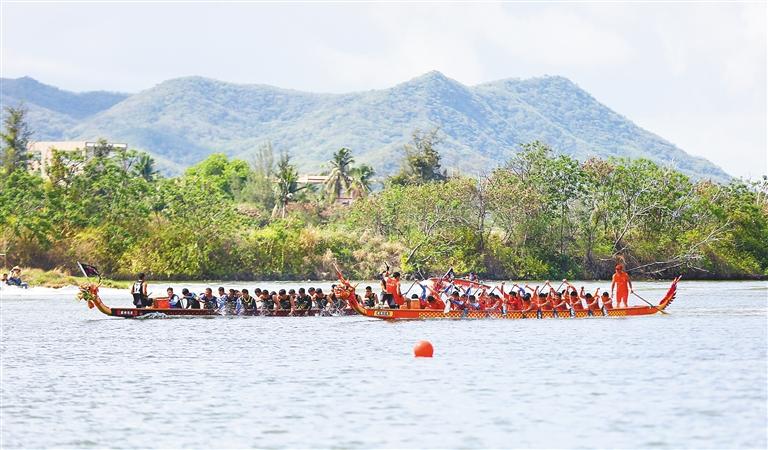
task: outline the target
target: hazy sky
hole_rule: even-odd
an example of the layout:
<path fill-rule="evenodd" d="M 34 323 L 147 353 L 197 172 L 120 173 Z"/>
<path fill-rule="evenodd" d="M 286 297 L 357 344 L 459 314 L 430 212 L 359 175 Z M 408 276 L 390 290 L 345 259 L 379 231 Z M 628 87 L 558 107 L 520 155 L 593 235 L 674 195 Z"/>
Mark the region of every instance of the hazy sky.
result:
<path fill-rule="evenodd" d="M 469 4 L 377 4 L 127 3 L 2 3 L 2 77 L 30 76 L 46 83 L 74 91 L 103 89 L 136 92 L 170 78 L 195 74 L 239 83 L 259 83 L 310 91 L 341 92 L 387 87 L 436 69 L 466 85 L 510 77 L 523 78 L 548 74 L 566 76 L 614 110 L 695 155 L 706 157 L 734 176 L 755 177 L 768 172 L 766 141 L 766 3 L 695 3 Z"/>

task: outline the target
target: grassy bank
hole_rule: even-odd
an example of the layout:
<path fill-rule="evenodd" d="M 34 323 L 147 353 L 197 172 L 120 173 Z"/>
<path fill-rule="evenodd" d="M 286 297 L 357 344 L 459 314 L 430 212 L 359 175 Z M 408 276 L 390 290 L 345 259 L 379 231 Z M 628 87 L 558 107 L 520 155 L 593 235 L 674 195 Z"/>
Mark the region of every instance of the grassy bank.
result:
<path fill-rule="evenodd" d="M 48 270 L 24 267 L 22 270 L 22 280 L 27 283 L 32 287 L 60 288 L 70 286 L 76 286 L 88 281 L 87 278 L 80 276 L 74 276 L 67 271 L 59 268 Z M 128 281 L 119 281 L 107 279 L 101 280 L 103 286 L 113 288 L 129 288 L 132 282 Z M 4 268 L 1 273 L 10 273 L 10 269 Z"/>

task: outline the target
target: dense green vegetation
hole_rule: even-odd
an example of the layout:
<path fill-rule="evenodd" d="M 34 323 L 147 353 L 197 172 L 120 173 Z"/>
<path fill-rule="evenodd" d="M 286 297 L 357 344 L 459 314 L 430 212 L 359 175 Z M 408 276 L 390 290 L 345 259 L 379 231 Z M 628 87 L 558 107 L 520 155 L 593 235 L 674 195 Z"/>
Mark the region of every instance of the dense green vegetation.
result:
<path fill-rule="evenodd" d="M 2 104 L 11 105 L 23 102 L 30 109 L 30 124 L 39 140 L 92 140 L 97 136 L 151 151 L 164 174 L 180 174 L 185 168 L 206 158 L 212 149 L 226 149 L 227 155 L 250 161 L 258 147 L 254 141 L 273 143 L 278 150 L 290 152 L 300 173 L 311 172 L 329 160 L 329 149 L 352 148 L 358 163 L 367 163 L 383 175 L 392 175 L 400 168 L 398 154 L 414 128 L 440 128 L 443 141 L 440 146 L 444 167 L 451 173 L 457 172 L 477 174 L 503 163 L 514 155 L 518 144 L 539 140 L 583 162 L 590 156 L 646 158 L 663 165 L 672 165 L 687 175 L 727 182 L 729 176 L 709 161 L 689 155 L 671 143 L 642 128 L 606 106 L 568 79 L 555 76 L 526 79 L 506 79 L 474 86 L 464 85 L 437 72 L 431 72 L 386 89 L 340 94 L 314 94 L 261 85 L 234 84 L 198 77 L 176 78 L 129 96 L 99 92 L 79 94 L 62 92 L 29 79 L 3 80 Z"/>
<path fill-rule="evenodd" d="M 768 179 L 755 184 L 735 180 L 726 185 L 692 181 L 683 174 L 646 160 L 592 159 L 582 163 L 568 156 L 556 155 L 539 141 L 526 144 L 505 164 L 482 177 L 448 176 L 440 168 L 439 144 L 434 133 L 415 133 L 399 173 L 385 179 L 383 189 L 371 193 L 372 168 L 357 164 L 349 148 L 329 156 L 327 184 L 314 189 L 297 184 L 298 174 L 288 155 L 274 156 L 270 146 L 262 147 L 252 164 L 216 153 L 174 179 L 157 176 L 152 159 L 139 152 L 111 148 L 105 141 L 87 154 L 56 152 L 46 179 L 28 170 L 23 146 L 23 119 L 5 125 L 0 178 L 0 245 L 6 242 L 8 263 L 41 268 L 73 268 L 76 259 L 93 263 L 114 278 L 129 277 L 142 270 L 154 278 L 297 279 L 333 277 L 332 262 L 337 260 L 351 277 L 369 279 L 387 262 L 410 274 L 437 274 L 452 266 L 459 272 L 475 271 L 488 278 L 607 278 L 617 260 L 624 260 L 634 277 L 670 277 L 681 272 L 690 278 L 742 278 L 768 275 Z M 350 208 L 333 202 L 339 192 L 355 192 L 357 199 Z"/>

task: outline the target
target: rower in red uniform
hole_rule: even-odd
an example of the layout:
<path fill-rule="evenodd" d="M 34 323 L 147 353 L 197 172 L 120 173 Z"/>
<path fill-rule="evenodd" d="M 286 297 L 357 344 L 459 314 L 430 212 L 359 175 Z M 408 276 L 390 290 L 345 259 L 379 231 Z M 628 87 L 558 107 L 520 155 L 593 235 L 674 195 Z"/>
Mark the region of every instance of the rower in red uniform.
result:
<path fill-rule="evenodd" d="M 500 289 L 502 294 L 503 299 L 507 302 L 507 305 L 510 310 L 521 311 L 523 308 L 522 300 L 521 298 L 514 289 L 518 285 L 514 284 L 512 290 L 508 294 L 504 292 L 504 284 L 503 282 Z"/>
<path fill-rule="evenodd" d="M 587 309 L 593 311 L 600 311 L 599 300 L 598 293 L 599 295 L 599 289 L 595 292 L 594 296 L 590 293 L 584 294 L 584 289 L 582 286 L 582 298 L 585 300 Z"/>
<path fill-rule="evenodd" d="M 567 301 L 560 292 L 558 292 L 551 288 L 550 293 L 552 297 L 553 309 L 559 312 L 568 312 L 569 308 Z"/>
<path fill-rule="evenodd" d="M 432 295 L 428 295 L 426 301 L 426 305 L 424 309 L 432 310 L 436 310 L 443 311 L 445 307 L 445 303 L 441 299 L 436 297 Z"/>
<path fill-rule="evenodd" d="M 631 280 L 628 274 L 623 270 L 624 268 L 622 264 L 617 264 L 615 267 L 616 270 L 612 278 L 611 293 L 612 298 L 615 290 L 616 307 L 620 308 L 623 302 L 625 308 L 629 306 L 627 302 L 629 294 L 633 291 Z"/>
<path fill-rule="evenodd" d="M 527 285 L 526 286 L 529 290 L 533 290 L 533 299 L 531 303 L 533 304 L 535 303 L 538 309 L 544 311 L 552 311 L 552 306 L 546 293 L 540 291 L 538 286 L 534 289 Z M 545 286 L 550 282 L 546 281 Z"/>
<path fill-rule="evenodd" d="M 523 312 L 525 313 L 536 312 L 539 310 L 538 295 L 538 286 L 535 290 L 526 285 L 526 288 L 533 291 L 533 294 L 526 293 L 523 297 L 525 301 Z"/>
<path fill-rule="evenodd" d="M 400 285 L 400 273 L 395 271 L 391 277 L 386 277 L 385 282 L 385 289 L 386 293 L 385 296 L 387 301 L 392 308 L 399 308 L 406 302 L 401 292 Z"/>
<path fill-rule="evenodd" d="M 610 310 L 614 308 L 613 307 L 612 300 L 607 291 L 606 291 L 602 293 L 601 299 L 602 303 L 606 310 Z"/>

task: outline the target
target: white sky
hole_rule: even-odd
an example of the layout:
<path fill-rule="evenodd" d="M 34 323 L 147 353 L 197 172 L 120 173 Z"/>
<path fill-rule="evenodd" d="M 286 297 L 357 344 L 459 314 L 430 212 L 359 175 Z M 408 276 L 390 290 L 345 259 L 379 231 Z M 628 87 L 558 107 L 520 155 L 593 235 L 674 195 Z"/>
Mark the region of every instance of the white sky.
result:
<path fill-rule="evenodd" d="M 29 76 L 67 90 L 111 90 L 136 92 L 178 76 L 199 75 L 233 82 L 266 84 L 309 91 L 340 92 L 388 87 L 434 69 L 467 85 L 509 77 L 525 78 L 547 74 L 566 76 L 611 108 L 690 153 L 706 157 L 734 176 L 757 177 L 768 172 L 766 141 L 766 3 L 591 3 L 373 4 L 325 3 L 321 4 L 189 3 L 12 3 L 2 1 L 1 76 L 7 77 Z"/>

